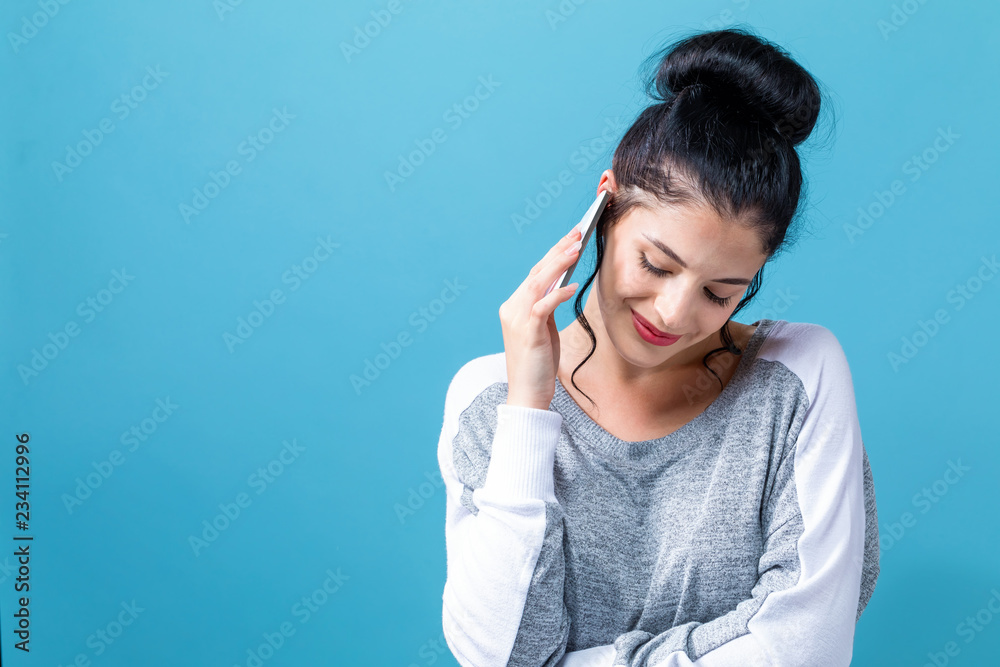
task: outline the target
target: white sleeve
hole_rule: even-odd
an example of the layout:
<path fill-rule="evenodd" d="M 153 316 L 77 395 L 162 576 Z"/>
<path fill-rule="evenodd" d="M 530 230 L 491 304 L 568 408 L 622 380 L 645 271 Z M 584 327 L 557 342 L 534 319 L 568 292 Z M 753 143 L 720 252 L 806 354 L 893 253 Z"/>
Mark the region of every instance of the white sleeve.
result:
<path fill-rule="evenodd" d="M 564 563 L 562 549 L 563 517 L 554 493 L 553 465 L 562 419 L 558 412 L 505 405 L 483 406 L 482 402 L 468 409 L 477 396 L 476 378 L 460 371 L 449 386 L 438 450 L 438 461 L 446 489 L 446 524 L 447 576 L 443 594 L 443 631 L 450 650 L 463 667 L 554 666 L 564 655 L 570 621 L 563 600 Z M 525 610 L 531 591 L 537 600 L 528 614 Z M 478 464 L 481 476 L 470 473 Z"/>

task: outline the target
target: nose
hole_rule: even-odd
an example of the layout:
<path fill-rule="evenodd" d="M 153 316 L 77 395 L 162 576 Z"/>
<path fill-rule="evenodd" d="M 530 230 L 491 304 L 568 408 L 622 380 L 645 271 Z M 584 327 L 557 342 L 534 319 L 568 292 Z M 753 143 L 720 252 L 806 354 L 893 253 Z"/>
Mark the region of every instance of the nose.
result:
<path fill-rule="evenodd" d="M 674 335 L 683 335 L 689 331 L 693 320 L 696 295 L 692 295 L 691 290 L 684 290 L 676 283 L 662 291 L 655 297 L 653 307 L 662 325 L 661 330 Z M 660 326 L 654 322 L 654 326 Z"/>

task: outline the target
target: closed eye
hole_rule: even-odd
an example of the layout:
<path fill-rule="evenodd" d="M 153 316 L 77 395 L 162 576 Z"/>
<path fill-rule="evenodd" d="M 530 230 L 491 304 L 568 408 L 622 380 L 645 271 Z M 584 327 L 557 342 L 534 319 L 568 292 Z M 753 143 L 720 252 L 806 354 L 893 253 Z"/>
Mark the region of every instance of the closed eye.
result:
<path fill-rule="evenodd" d="M 647 271 L 658 277 L 662 277 L 667 275 L 672 272 L 666 270 L 660 269 L 650 264 L 647 259 L 644 253 L 640 253 L 640 266 Z M 706 288 L 705 293 L 708 299 L 722 307 L 728 305 L 731 301 L 733 297 L 722 298 L 716 295 Z"/>

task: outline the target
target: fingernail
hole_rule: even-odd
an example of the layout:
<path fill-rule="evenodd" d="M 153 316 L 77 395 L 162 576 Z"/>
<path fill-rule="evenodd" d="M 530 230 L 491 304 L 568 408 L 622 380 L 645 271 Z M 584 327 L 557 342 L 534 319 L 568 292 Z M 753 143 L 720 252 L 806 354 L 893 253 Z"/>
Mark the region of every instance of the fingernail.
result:
<path fill-rule="evenodd" d="M 580 249 L 582 245 L 582 241 L 577 241 L 571 245 L 565 252 L 565 254 L 570 255 L 574 254 L 576 252 Z"/>

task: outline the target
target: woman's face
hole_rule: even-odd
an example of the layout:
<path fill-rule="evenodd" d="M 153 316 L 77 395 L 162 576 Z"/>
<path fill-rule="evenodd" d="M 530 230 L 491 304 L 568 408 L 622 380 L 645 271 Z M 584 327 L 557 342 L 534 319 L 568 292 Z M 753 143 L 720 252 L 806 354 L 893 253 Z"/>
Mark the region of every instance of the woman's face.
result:
<path fill-rule="evenodd" d="M 766 260 L 757 233 L 738 224 L 724 221 L 709 207 L 700 205 L 655 206 L 635 206 L 606 233 L 604 257 L 595 284 L 601 320 L 613 345 L 628 363 L 650 369 L 668 360 L 682 364 L 700 360 L 706 350 L 702 343 L 718 332 L 741 300 L 751 280 Z M 680 337 L 670 344 L 662 338 L 652 338 L 636 327 L 634 314 L 662 333 Z"/>

